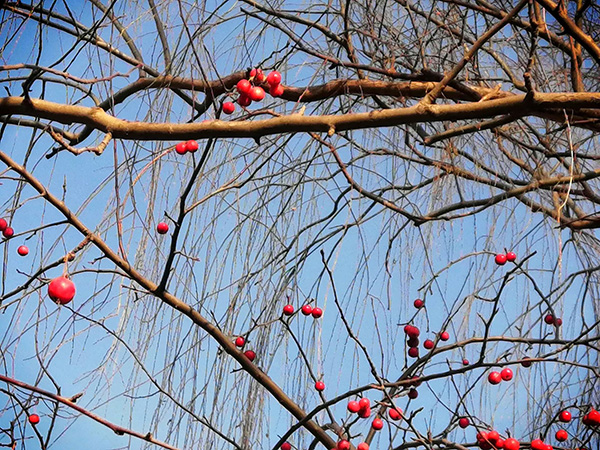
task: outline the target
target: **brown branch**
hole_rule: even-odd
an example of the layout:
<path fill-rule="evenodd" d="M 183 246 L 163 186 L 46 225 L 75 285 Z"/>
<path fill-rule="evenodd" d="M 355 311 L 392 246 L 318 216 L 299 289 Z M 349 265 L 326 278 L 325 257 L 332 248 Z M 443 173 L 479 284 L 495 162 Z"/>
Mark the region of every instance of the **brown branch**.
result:
<path fill-rule="evenodd" d="M 557 109 L 576 110 L 583 108 L 600 109 L 600 93 L 536 93 L 528 99 L 524 94 L 477 103 L 450 105 L 416 105 L 411 107 L 350 114 L 311 116 L 295 114 L 271 119 L 242 122 L 216 120 L 202 123 L 157 123 L 131 122 L 114 117 L 99 108 L 60 104 L 38 99 L 25 99 L 21 97 L 10 97 L 0 98 L 0 115 L 17 114 L 52 120 L 67 124 L 76 123 L 84 124 L 104 132 L 112 132 L 114 138 L 130 140 L 179 140 L 213 138 L 237 138 L 242 137 L 257 138 L 262 136 L 298 132 L 321 132 L 338 131 L 397 126 L 402 124 L 489 118 L 504 114 L 509 114 L 517 110 L 524 115 L 542 115 Z"/>
<path fill-rule="evenodd" d="M 60 135 L 54 132 L 52 128 L 48 128 L 48 131 L 51 136 L 61 147 L 49 153 L 46 157 L 50 158 L 59 152 L 61 148 L 64 148 L 73 154 L 78 155 L 87 152 L 92 152 L 97 155 L 101 155 L 104 151 L 106 147 L 112 139 L 112 133 L 108 131 L 100 144 L 94 147 L 87 147 L 79 149 L 72 146 L 66 142 L 64 140 Z"/>
<path fill-rule="evenodd" d="M 153 437 L 151 433 L 143 434 L 135 431 L 115 424 L 105 419 L 78 405 L 70 399 L 39 388 L 39 387 L 30 385 L 18 380 L 0 374 L 0 380 L 6 383 L 38 394 L 51 399 L 70 408 L 75 410 L 112 430 L 116 435 L 128 435 L 154 444 L 166 449 L 173 450 L 178 450 L 178 448 L 158 440 Z"/>

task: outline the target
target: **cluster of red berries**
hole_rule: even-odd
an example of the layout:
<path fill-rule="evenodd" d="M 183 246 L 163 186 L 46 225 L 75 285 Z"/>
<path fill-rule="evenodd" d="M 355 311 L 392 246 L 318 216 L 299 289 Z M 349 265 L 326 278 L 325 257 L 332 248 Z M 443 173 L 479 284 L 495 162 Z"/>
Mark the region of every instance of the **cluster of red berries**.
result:
<path fill-rule="evenodd" d="M 549 325 L 554 325 L 558 327 L 562 325 L 562 323 L 563 323 L 561 318 L 557 318 L 552 314 L 547 314 L 544 318 L 545 323 Z"/>
<path fill-rule="evenodd" d="M 507 261 L 510 262 L 514 262 L 516 259 L 516 255 L 515 253 L 511 251 L 512 252 L 508 252 L 505 254 L 497 254 L 495 257 L 495 263 L 498 265 L 504 265 Z"/>
<path fill-rule="evenodd" d="M 583 416 L 582 421 L 584 425 L 591 427 L 595 427 L 600 426 L 600 412 L 594 409 L 591 409 L 588 413 Z"/>
<path fill-rule="evenodd" d="M 356 414 L 361 418 L 369 418 L 371 414 L 371 406 L 370 401 L 367 397 L 363 397 L 358 401 L 349 401 L 347 407 L 348 411 Z M 390 408 L 389 413 L 390 417 L 394 420 L 400 420 L 402 417 L 402 410 L 395 408 Z M 375 418 L 372 423 L 372 428 L 378 431 L 382 429 L 384 425 L 383 421 L 379 418 Z M 338 447 L 339 449 L 339 442 Z"/>
<path fill-rule="evenodd" d="M 7 239 L 11 238 L 14 234 L 14 229 L 8 226 L 8 224 L 6 220 L 2 218 L 0 218 L 0 231 L 5 238 Z"/>
<path fill-rule="evenodd" d="M 302 314 L 306 316 L 312 315 L 316 319 L 322 317 L 323 313 L 322 309 L 318 307 L 313 307 L 308 304 L 304 304 L 301 309 Z M 283 314 L 287 316 L 293 315 L 295 311 L 293 305 L 288 304 L 283 307 Z"/>
<path fill-rule="evenodd" d="M 199 147 L 197 141 L 193 140 L 190 140 L 186 142 L 182 142 L 178 143 L 175 147 L 175 150 L 177 153 L 182 155 L 188 152 L 193 153 L 197 151 Z"/>
<path fill-rule="evenodd" d="M 512 380 L 513 376 L 513 371 L 509 368 L 504 368 L 501 372 L 493 371 L 488 375 L 488 380 L 491 384 L 496 385 L 500 383 L 502 381 L 508 381 Z"/>
<path fill-rule="evenodd" d="M 265 96 L 265 91 L 263 87 L 265 80 L 269 87 L 269 92 L 271 96 L 278 97 L 282 95 L 284 91 L 281 81 L 281 74 L 277 71 L 270 72 L 266 78 L 262 69 L 251 69 L 249 79 L 242 79 L 236 84 L 236 88 L 239 94 L 237 102 L 240 106 L 245 107 L 249 106 L 253 101 L 257 102 L 263 100 Z M 235 107 L 234 103 L 229 101 L 223 103 L 222 109 L 225 114 L 230 114 L 235 111 Z"/>
<path fill-rule="evenodd" d="M 486 450 L 496 449 L 513 450 L 518 450 L 520 447 L 520 443 L 516 439 L 512 438 L 502 439 L 497 431 L 493 430 L 488 432 L 481 431 L 477 433 L 476 437 L 479 448 Z"/>
<path fill-rule="evenodd" d="M 240 336 L 238 336 L 235 340 L 235 344 L 238 348 L 242 348 L 245 345 L 246 341 L 244 337 Z M 256 357 L 256 353 L 251 350 L 247 350 L 243 352 L 247 359 L 248 359 L 252 362 Z"/>
<path fill-rule="evenodd" d="M 533 450 L 553 450 L 553 449 L 552 445 L 544 443 L 541 439 L 535 439 L 531 441 L 530 448 Z"/>

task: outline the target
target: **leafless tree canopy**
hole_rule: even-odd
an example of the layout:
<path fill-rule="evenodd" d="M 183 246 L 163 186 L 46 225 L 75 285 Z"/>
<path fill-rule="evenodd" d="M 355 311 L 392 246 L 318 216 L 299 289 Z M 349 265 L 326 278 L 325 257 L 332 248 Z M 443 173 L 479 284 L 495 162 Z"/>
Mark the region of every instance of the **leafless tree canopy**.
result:
<path fill-rule="evenodd" d="M 0 446 L 13 449 L 60 448 L 277 449 L 287 440 L 294 449 L 334 449 L 342 439 L 376 449 L 500 449 L 495 439 L 477 443 L 476 433 L 493 430 L 528 449 L 535 438 L 559 448 L 600 449 L 599 427 L 584 424 L 584 416 L 599 406 L 600 257 L 600 4 L 592 0 L 438 0 L 366 0 L 323 3 L 253 0 L 215 2 L 173 1 L 0 1 L 0 143 L 2 216 L 15 233 L 4 238 L 0 314 Z M 240 107 L 237 83 L 245 78 L 260 86 L 253 69 L 281 72 L 283 93 Z M 49 281 L 65 274 L 78 289 L 74 301 L 59 306 L 47 297 Z M 420 328 L 419 357 L 409 356 L 404 326 Z M 372 414 L 363 419 L 347 410 L 348 401 L 370 398 Z M 514 378 L 496 385 L 488 383 L 489 373 L 511 367 Z M 176 144 L 190 140 L 198 142 L 198 151 L 178 154 Z M 494 255 L 513 251 L 517 260 L 497 266 Z M 299 311 L 306 304 L 324 309 L 320 319 Z M 402 421 L 389 418 L 392 406 L 403 410 Z M 569 440 L 559 444 L 554 433 L 566 429 Z M 562 410 L 573 413 L 571 423 L 558 421 Z M 167 234 L 156 233 L 159 221 L 170 225 Z M 223 112 L 224 102 L 235 103 L 233 115 Z M 281 314 L 286 304 L 295 306 L 292 317 Z M 381 432 L 371 426 L 378 417 L 384 420 Z M 415 298 L 425 299 L 425 308 L 414 308 Z M 29 424 L 29 415 L 39 414 L 40 424 Z M 26 257 L 16 253 L 21 244 L 30 250 Z M 460 417 L 471 421 L 465 430 L 458 426 Z"/>

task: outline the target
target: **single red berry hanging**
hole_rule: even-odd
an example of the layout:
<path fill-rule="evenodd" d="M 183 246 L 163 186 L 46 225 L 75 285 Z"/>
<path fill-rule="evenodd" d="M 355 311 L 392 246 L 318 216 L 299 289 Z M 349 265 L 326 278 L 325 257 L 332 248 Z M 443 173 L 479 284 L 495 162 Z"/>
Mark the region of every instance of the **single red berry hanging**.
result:
<path fill-rule="evenodd" d="M 531 358 L 526 356 L 522 358 L 522 360 L 521 365 L 526 368 L 530 367 L 532 363 L 533 362 L 529 361 L 530 359 Z"/>
<path fill-rule="evenodd" d="M 365 409 L 370 407 L 370 401 L 368 398 L 364 397 L 359 400 L 359 405 L 360 409 Z"/>
<path fill-rule="evenodd" d="M 184 142 L 179 142 L 175 147 L 175 151 L 179 154 L 184 154 L 187 152 L 186 143 Z"/>
<path fill-rule="evenodd" d="M 460 418 L 458 423 L 460 427 L 464 429 L 468 427 L 470 423 L 469 419 L 465 417 L 461 417 L 463 418 Z"/>
<path fill-rule="evenodd" d="M 0 218 L 0 232 L 3 232 L 8 226 L 8 224 L 6 220 L 2 218 Z"/>
<path fill-rule="evenodd" d="M 519 450 L 520 446 L 520 444 L 516 439 L 512 438 L 509 438 L 504 441 L 504 450 Z"/>
<path fill-rule="evenodd" d="M 429 350 L 434 348 L 434 342 L 432 340 L 428 339 L 426 340 L 425 340 L 423 345 L 425 349 L 427 349 Z"/>
<path fill-rule="evenodd" d="M 468 366 L 470 364 L 468 359 L 464 358 L 462 361 L 462 363 L 464 366 Z"/>
<path fill-rule="evenodd" d="M 375 430 L 380 430 L 383 428 L 383 424 L 384 425 L 382 420 L 378 418 L 375 418 L 372 423 L 372 428 Z"/>
<path fill-rule="evenodd" d="M 192 152 L 192 153 L 198 150 L 199 147 L 197 141 L 193 140 L 190 140 L 186 142 L 186 149 L 188 152 Z"/>
<path fill-rule="evenodd" d="M 515 253 L 511 251 L 507 253 L 506 252 L 506 257 L 507 261 L 512 262 L 514 262 L 515 261 L 517 257 Z"/>
<path fill-rule="evenodd" d="M 369 418 L 371 414 L 371 408 L 367 408 L 369 407 L 362 409 L 360 409 L 358 414 L 360 418 Z"/>
<path fill-rule="evenodd" d="M 493 442 L 497 441 L 500 437 L 498 432 L 494 430 L 493 430 L 489 432 L 488 433 L 487 438 L 488 440 Z"/>
<path fill-rule="evenodd" d="M 75 295 L 76 291 L 74 283 L 66 277 L 62 276 L 54 279 L 49 283 L 48 288 L 48 294 L 51 299 L 57 303 L 63 305 L 67 304 L 72 301 Z"/>
<path fill-rule="evenodd" d="M 245 95 L 240 95 L 237 100 L 237 102 L 240 106 L 245 107 L 249 106 L 252 102 L 251 98 L 249 96 Z"/>
<path fill-rule="evenodd" d="M 262 69 L 258 68 L 254 69 L 254 67 L 250 72 L 250 78 L 251 78 L 258 83 L 262 83 L 266 80 L 264 79 L 266 78 Z"/>
<path fill-rule="evenodd" d="M 169 231 L 169 227 L 167 223 L 163 222 L 161 222 L 157 224 L 157 232 L 160 234 L 165 234 Z"/>
<path fill-rule="evenodd" d="M 418 347 L 410 347 L 408 351 L 408 355 L 412 358 L 417 358 L 419 355 L 419 351 Z"/>
<path fill-rule="evenodd" d="M 40 421 L 40 419 L 39 415 L 35 414 L 30 414 L 28 418 L 29 422 L 34 425 L 38 424 Z"/>
<path fill-rule="evenodd" d="M 320 381 L 317 381 L 315 384 L 315 389 L 318 391 L 323 391 L 325 388 L 325 386 L 324 382 Z"/>
<path fill-rule="evenodd" d="M 508 381 L 512 380 L 513 376 L 513 371 L 509 368 L 503 368 L 501 372 L 501 376 L 502 380 L 507 381 Z"/>
<path fill-rule="evenodd" d="M 416 399 L 418 397 L 418 393 L 417 389 L 411 388 L 408 393 L 408 397 L 411 399 Z"/>
<path fill-rule="evenodd" d="M 401 420 L 402 416 L 402 410 L 398 408 L 390 408 L 388 411 L 389 416 L 391 419 L 396 421 Z"/>
<path fill-rule="evenodd" d="M 559 420 L 562 422 L 567 423 L 571 421 L 572 416 L 570 412 L 566 410 L 561 411 L 561 412 L 559 416 Z"/>
<path fill-rule="evenodd" d="M 502 380 L 501 374 L 500 373 L 496 371 L 492 371 L 488 376 L 488 380 L 490 384 L 495 385 L 499 384 Z"/>
<path fill-rule="evenodd" d="M 562 442 L 566 441 L 568 438 L 568 434 L 566 430 L 560 429 L 562 430 L 558 430 L 555 435 L 557 441 Z"/>
<path fill-rule="evenodd" d="M 240 336 L 236 338 L 235 343 L 236 346 L 241 348 L 242 347 L 245 345 L 245 341 L 244 337 Z"/>
<path fill-rule="evenodd" d="M 367 443 L 363 442 L 361 443 L 359 443 L 357 447 L 357 450 L 369 450 L 369 445 Z"/>
<path fill-rule="evenodd" d="M 307 304 L 302 306 L 301 311 L 303 315 L 307 316 L 311 314 L 313 309 L 311 305 L 310 305 Z"/>
<path fill-rule="evenodd" d="M 222 108 L 223 113 L 228 114 L 232 114 L 235 110 L 235 106 L 233 102 L 229 102 L 229 101 L 223 103 Z"/>
<path fill-rule="evenodd" d="M 503 265 L 507 262 L 507 258 L 505 254 L 497 254 L 495 257 L 495 263 L 498 265 Z"/>
<path fill-rule="evenodd" d="M 17 252 L 20 256 L 27 256 L 29 252 L 28 246 L 22 245 L 18 247 Z"/>
<path fill-rule="evenodd" d="M 422 308 L 424 305 L 424 301 L 421 299 L 415 299 L 413 303 L 414 307 L 418 309 Z"/>
<path fill-rule="evenodd" d="M 3 236 L 8 239 L 9 238 L 11 238 L 14 234 L 14 229 L 11 227 L 6 227 L 2 232 Z"/>
<path fill-rule="evenodd" d="M 563 322 L 561 318 L 555 318 L 554 325 L 558 327 L 560 327 L 561 326 Z"/>
<path fill-rule="evenodd" d="M 289 304 L 287 305 L 285 305 L 283 309 L 283 314 L 289 316 L 293 314 L 294 313 L 294 309 L 293 305 Z"/>
<path fill-rule="evenodd" d="M 313 308 L 311 313 L 313 317 L 313 318 L 317 319 L 321 317 L 323 314 L 323 312 L 321 308 L 316 307 L 314 308 Z"/>
<path fill-rule="evenodd" d="M 244 355 L 251 361 L 252 361 L 256 358 L 256 354 L 255 352 L 251 350 L 248 350 L 244 352 Z"/>
<path fill-rule="evenodd" d="M 267 77 L 267 83 L 272 86 L 276 86 L 280 84 L 282 79 L 281 74 L 277 71 L 271 71 Z"/>
<path fill-rule="evenodd" d="M 283 443 L 280 448 L 282 450 L 291 450 L 291 448 L 292 448 L 290 443 L 286 441 L 286 442 Z"/>
<path fill-rule="evenodd" d="M 551 325 L 555 323 L 555 319 L 553 315 L 551 314 L 547 314 L 544 318 L 545 323 Z"/>
<path fill-rule="evenodd" d="M 450 335 L 449 334 L 447 331 L 445 331 L 440 334 L 440 340 L 445 341 L 449 340 Z"/>
<path fill-rule="evenodd" d="M 407 341 L 407 345 L 410 347 L 418 347 L 419 345 L 419 340 L 420 339 L 411 337 Z"/>

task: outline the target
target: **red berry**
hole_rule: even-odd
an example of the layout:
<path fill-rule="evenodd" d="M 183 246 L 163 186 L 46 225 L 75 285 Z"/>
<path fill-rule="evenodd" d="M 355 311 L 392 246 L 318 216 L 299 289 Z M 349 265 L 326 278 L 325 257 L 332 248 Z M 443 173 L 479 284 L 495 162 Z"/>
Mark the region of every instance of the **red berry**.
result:
<path fill-rule="evenodd" d="M 240 337 L 237 337 L 235 341 L 235 345 L 238 347 L 243 347 L 245 344 L 245 339 L 243 337 L 239 336 Z"/>
<path fill-rule="evenodd" d="M 350 448 L 350 442 L 346 440 L 340 440 L 337 445 L 337 449 L 340 450 L 349 450 Z"/>
<path fill-rule="evenodd" d="M 500 383 L 502 379 L 501 375 L 499 372 L 493 371 L 488 375 L 488 380 L 491 384 L 496 385 Z"/>
<path fill-rule="evenodd" d="M 394 420 L 401 420 L 402 416 L 402 410 L 398 408 L 390 408 L 388 411 L 388 413 L 391 419 Z"/>
<path fill-rule="evenodd" d="M 493 442 L 497 441 L 500 437 L 498 432 L 494 430 L 493 430 L 489 432 L 488 433 L 487 439 L 493 443 Z"/>
<path fill-rule="evenodd" d="M 461 417 L 463 418 L 460 418 L 458 423 L 460 427 L 464 429 L 468 427 L 470 423 L 469 419 L 465 417 Z"/>
<path fill-rule="evenodd" d="M 563 322 L 561 318 L 556 318 L 554 322 L 555 326 L 557 326 L 557 327 L 561 326 Z"/>
<path fill-rule="evenodd" d="M 372 424 L 372 428 L 376 430 L 381 430 L 383 427 L 383 422 L 381 419 L 377 418 L 373 420 Z"/>
<path fill-rule="evenodd" d="M 318 391 L 323 391 L 325 388 L 325 386 L 324 382 L 320 381 L 317 381 L 315 384 L 315 389 Z"/>
<path fill-rule="evenodd" d="M 241 106 L 245 107 L 249 106 L 252 102 L 251 98 L 249 96 L 245 95 L 240 95 L 237 100 L 237 103 Z"/>
<path fill-rule="evenodd" d="M 250 78 L 253 78 L 257 83 L 261 83 L 265 81 L 265 76 L 262 70 L 263 69 L 258 68 L 256 69 L 252 69 L 250 72 Z"/>
<path fill-rule="evenodd" d="M 175 151 L 179 154 L 184 154 L 187 152 L 186 143 L 184 142 L 179 142 L 175 147 Z"/>
<path fill-rule="evenodd" d="M 405 333 L 410 337 L 416 338 L 417 337 L 420 335 L 420 332 L 418 328 L 414 326 L 410 325 L 406 325 L 404 328 Z"/>
<path fill-rule="evenodd" d="M 506 381 L 510 381 L 513 377 L 513 373 L 511 369 L 509 368 L 503 368 L 501 372 L 501 376 L 502 380 Z"/>
<path fill-rule="evenodd" d="M 8 224 L 6 220 L 2 218 L 0 218 L 0 232 L 3 232 L 8 226 Z"/>
<path fill-rule="evenodd" d="M 424 341 L 424 348 L 429 350 L 434 348 L 434 342 L 432 340 L 428 339 Z"/>
<path fill-rule="evenodd" d="M 515 253 L 511 251 L 506 254 L 506 257 L 507 261 L 512 262 L 514 262 L 515 261 L 517 257 Z"/>
<path fill-rule="evenodd" d="M 419 339 L 415 337 L 412 337 L 407 340 L 407 345 L 410 347 L 418 347 L 419 343 Z"/>
<path fill-rule="evenodd" d="M 256 354 L 255 352 L 251 350 L 248 350 L 244 352 L 244 355 L 251 361 L 252 361 L 256 358 Z"/>
<path fill-rule="evenodd" d="M 411 377 L 411 380 L 413 380 L 412 386 L 417 387 L 421 385 L 422 383 L 417 375 Z"/>
<path fill-rule="evenodd" d="M 9 227 L 6 227 L 2 232 L 2 233 L 5 238 L 9 238 L 13 236 L 14 235 L 14 231 L 13 228 Z"/>
<path fill-rule="evenodd" d="M 498 438 L 494 444 L 497 449 L 503 449 L 504 447 L 505 441 L 503 439 L 499 438 Z"/>
<path fill-rule="evenodd" d="M 29 251 L 28 247 L 24 245 L 22 245 L 18 247 L 17 252 L 20 256 L 24 256 L 28 255 Z"/>
<path fill-rule="evenodd" d="M 531 366 L 532 362 L 530 361 L 526 361 L 530 359 L 530 357 L 523 357 L 523 361 L 521 363 L 522 366 L 527 368 Z"/>
<path fill-rule="evenodd" d="M 283 309 L 283 314 L 289 316 L 293 314 L 294 313 L 294 309 L 293 305 L 289 304 L 287 305 L 285 305 Z"/>
<path fill-rule="evenodd" d="M 304 314 L 306 316 L 310 315 L 312 313 L 312 309 L 313 310 L 311 305 L 305 304 L 307 305 L 303 305 L 301 309 L 303 315 Z"/>
<path fill-rule="evenodd" d="M 445 341 L 447 341 L 448 340 L 450 336 L 448 332 L 446 331 L 445 331 L 440 334 L 440 340 Z"/>
<path fill-rule="evenodd" d="M 279 97 L 284 94 L 284 89 L 282 85 L 281 84 L 279 85 L 274 85 L 270 86 L 269 92 L 271 96 L 275 97 Z"/>
<path fill-rule="evenodd" d="M 538 439 L 535 439 L 531 441 L 531 449 L 534 450 L 545 450 L 545 445 L 542 440 Z"/>
<path fill-rule="evenodd" d="M 418 391 L 416 389 L 412 388 L 411 388 L 408 393 L 408 397 L 411 399 L 416 399 L 418 396 Z"/>
<path fill-rule="evenodd" d="M 349 401 L 347 407 L 348 411 L 352 413 L 356 413 L 359 412 L 360 408 L 359 402 L 355 401 Z"/>
<path fill-rule="evenodd" d="M 280 448 L 282 450 L 291 450 L 291 448 L 292 448 L 290 443 L 286 441 L 286 442 L 283 443 Z"/>
<path fill-rule="evenodd" d="M 419 356 L 419 352 L 418 347 L 410 347 L 408 351 L 408 355 L 413 358 L 417 358 Z"/>
<path fill-rule="evenodd" d="M 157 232 L 160 234 L 165 234 L 168 232 L 169 228 L 168 224 L 164 222 L 161 222 L 157 224 Z"/>
<path fill-rule="evenodd" d="M 314 318 L 317 319 L 321 317 L 323 313 L 322 309 L 320 308 L 316 307 L 314 308 L 313 308 L 311 313 Z"/>
<path fill-rule="evenodd" d="M 367 443 L 363 442 L 361 443 L 359 443 L 357 447 L 357 450 L 369 450 L 369 445 Z"/>
<path fill-rule="evenodd" d="M 370 407 L 370 400 L 367 398 L 365 397 L 360 399 L 359 404 L 360 409 L 366 409 Z"/>
<path fill-rule="evenodd" d="M 193 152 L 197 151 L 199 147 L 197 141 L 194 140 L 190 140 L 186 142 L 186 150 L 189 152 Z"/>
<path fill-rule="evenodd" d="M 72 301 L 75 295 L 76 291 L 75 285 L 72 281 L 65 277 L 61 276 L 54 279 L 49 283 L 48 288 L 48 294 L 51 299 L 59 304 L 64 305 Z"/>
<path fill-rule="evenodd" d="M 504 254 L 497 254 L 495 257 L 495 263 L 498 265 L 503 265 L 506 263 L 507 259 L 506 255 Z"/>
<path fill-rule="evenodd" d="M 568 438 L 568 434 L 566 430 L 561 430 L 558 430 L 555 435 L 557 441 L 562 442 L 566 441 Z"/>
<path fill-rule="evenodd" d="M 550 325 L 554 324 L 555 320 L 554 316 L 551 314 L 547 314 L 544 319 L 545 323 Z"/>
<path fill-rule="evenodd" d="M 592 425 L 600 425 L 600 412 L 594 409 L 593 409 L 587 414 L 588 418 L 588 419 Z"/>
<path fill-rule="evenodd" d="M 270 72 L 266 79 L 268 84 L 272 86 L 276 86 L 280 84 L 282 79 L 281 74 L 277 71 L 274 71 Z"/>
<path fill-rule="evenodd" d="M 424 301 L 421 299 L 415 299 L 413 305 L 414 303 L 414 307 L 418 309 L 423 307 L 424 305 Z"/>
<path fill-rule="evenodd" d="M 370 417 L 371 413 L 371 409 L 367 407 L 367 408 L 362 409 L 362 407 L 359 411 L 358 415 L 362 418 L 366 418 Z"/>
<path fill-rule="evenodd" d="M 30 414 L 28 418 L 29 422 L 34 425 L 40 422 L 40 418 L 39 415 L 35 414 Z"/>
<path fill-rule="evenodd" d="M 228 114 L 230 114 L 234 112 L 235 110 L 235 106 L 233 102 L 229 102 L 229 101 L 223 103 L 222 108 L 223 113 Z"/>
<path fill-rule="evenodd" d="M 519 450 L 520 446 L 519 442 L 515 439 L 513 438 L 509 438 L 504 441 L 504 450 Z"/>
<path fill-rule="evenodd" d="M 259 86 L 256 86 L 251 89 L 248 95 L 253 101 L 259 101 L 263 100 L 265 96 L 265 92 L 263 88 Z"/>
<path fill-rule="evenodd" d="M 462 364 L 465 366 L 469 365 L 469 363 L 468 359 L 464 358 L 462 361 Z"/>
<path fill-rule="evenodd" d="M 488 433 L 484 431 L 481 431 L 476 434 L 476 440 L 479 442 L 484 442 L 488 440 L 487 435 L 488 437 Z"/>
<path fill-rule="evenodd" d="M 565 410 L 561 412 L 559 416 L 559 420 L 566 423 L 571 421 L 572 416 L 570 412 L 566 410 Z"/>
<path fill-rule="evenodd" d="M 252 87 L 252 86 L 249 80 L 243 79 L 236 84 L 236 87 L 238 91 L 241 95 L 245 95 L 248 96 Z"/>

